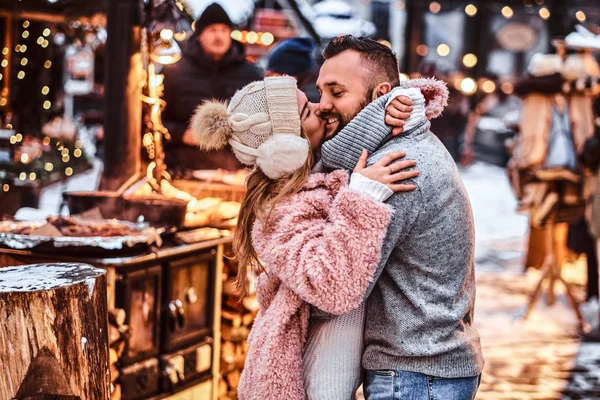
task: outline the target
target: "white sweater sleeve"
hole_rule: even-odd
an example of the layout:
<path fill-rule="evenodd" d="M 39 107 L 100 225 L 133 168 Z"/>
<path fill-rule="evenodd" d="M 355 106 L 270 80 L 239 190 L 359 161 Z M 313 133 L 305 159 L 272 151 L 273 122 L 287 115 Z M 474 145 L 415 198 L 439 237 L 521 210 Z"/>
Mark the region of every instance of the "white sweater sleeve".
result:
<path fill-rule="evenodd" d="M 385 105 L 386 110 L 389 105 L 396 97 L 403 96 L 409 97 L 412 102 L 413 111 L 411 112 L 410 117 L 405 122 L 404 131 L 406 132 L 411 130 L 416 126 L 422 124 L 426 120 L 425 111 L 425 100 L 420 89 L 418 88 L 408 88 L 396 87 L 389 93 L 391 94 Z"/>
<path fill-rule="evenodd" d="M 366 177 L 359 173 L 352 173 L 349 185 L 349 189 L 358 193 L 369 197 L 376 201 L 383 202 L 393 195 L 393 191 L 383 184 L 379 182 L 370 179 Z"/>

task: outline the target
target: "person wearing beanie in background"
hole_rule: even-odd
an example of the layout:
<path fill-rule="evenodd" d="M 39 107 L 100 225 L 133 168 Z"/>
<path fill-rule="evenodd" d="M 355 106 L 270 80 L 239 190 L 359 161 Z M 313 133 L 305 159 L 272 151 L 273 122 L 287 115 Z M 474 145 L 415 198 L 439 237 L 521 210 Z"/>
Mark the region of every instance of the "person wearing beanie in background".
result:
<path fill-rule="evenodd" d="M 211 152 L 199 156 L 195 144 L 194 134 L 188 128 L 190 119 L 196 107 L 205 100 L 213 99 L 222 100 L 228 99 L 240 88 L 249 83 L 263 78 L 262 70 L 246 61 L 244 48 L 241 43 L 231 40 L 232 22 L 223 8 L 216 2 L 207 7 L 196 21 L 194 33 L 190 38 L 181 44 L 182 58 L 178 63 L 165 66 L 161 72 L 164 76 L 164 96 L 166 107 L 163 113 L 163 120 L 173 139 L 165 144 L 166 152 L 166 163 L 169 168 L 184 169 L 212 169 L 221 168 L 232 171 L 243 167 L 230 152 L 225 150 Z"/>
<path fill-rule="evenodd" d="M 402 171 L 415 165 L 413 161 L 393 161 L 404 156 L 402 152 L 391 153 L 366 169 L 367 152 L 363 152 L 351 175 L 343 171 L 321 173 L 314 157 L 332 128 L 317 115 L 318 105 L 309 102 L 293 78 L 281 75 L 250 84 L 238 91 L 228 104 L 208 102 L 199 107 L 191 123 L 201 149 L 210 150 L 231 146 L 236 157 L 246 165 L 253 168 L 246 182 L 247 190 L 241 209 L 234 239 L 234 250 L 239 267 L 238 284 L 242 294 L 247 290 L 250 274 L 255 276 L 260 309 L 248 339 L 249 351 L 238 387 L 239 400 L 257 400 L 350 399 L 361 382 L 361 359 L 363 347 L 364 311 L 363 297 L 379 259 L 379 253 L 392 211 L 382 202 L 395 192 L 410 192 L 414 186 L 398 183 L 419 176 L 419 171 Z M 386 109 L 398 109 L 392 100 L 400 96 L 410 97 L 416 109 L 406 120 L 404 135 L 420 129 L 431 111 L 418 88 L 397 88 L 368 106 L 346 128 L 367 135 L 374 129 L 388 134 L 377 137 L 382 142 L 392 133 L 392 127 L 384 124 Z M 310 333 L 309 313 L 311 305 L 332 314 L 341 323 L 329 325 L 328 329 Z M 315 365 L 314 352 L 306 349 L 309 334 L 321 352 L 316 356 L 330 360 L 328 368 L 307 374 Z M 314 340 L 317 334 L 328 335 L 327 340 Z"/>
<path fill-rule="evenodd" d="M 316 86 L 316 81 L 318 73 L 315 57 L 316 44 L 310 37 L 298 37 L 281 41 L 269 54 L 266 73 L 266 76 L 276 76 L 287 75 L 296 78 L 299 87 L 306 95 L 311 102 L 318 103 L 320 96 Z"/>

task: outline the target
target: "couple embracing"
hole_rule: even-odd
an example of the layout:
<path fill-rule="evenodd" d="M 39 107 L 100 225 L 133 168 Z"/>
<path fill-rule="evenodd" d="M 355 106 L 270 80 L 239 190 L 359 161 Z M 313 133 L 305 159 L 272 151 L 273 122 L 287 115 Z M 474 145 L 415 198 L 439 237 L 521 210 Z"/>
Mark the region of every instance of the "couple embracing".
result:
<path fill-rule="evenodd" d="M 479 385 L 483 363 L 478 333 L 473 325 L 475 293 L 474 260 L 474 225 L 469 201 L 451 156 L 429 129 L 429 120 L 441 114 L 449 95 L 444 84 L 431 79 L 409 81 L 400 86 L 397 59 L 390 49 L 370 39 L 341 36 L 331 41 L 324 50 L 324 61 L 317 83 L 321 96 L 320 104 L 310 104 L 291 77 L 274 77 L 250 84 L 239 90 L 228 103 L 207 102 L 199 107 L 191 122 L 202 148 L 213 149 L 230 145 L 238 160 L 251 167 L 233 246 L 239 263 L 238 283 L 244 292 L 251 276 L 255 276 L 260 310 L 249 337 L 249 350 L 238 391 L 240 400 L 351 400 L 362 382 L 367 400 L 390 399 L 473 399 Z"/>

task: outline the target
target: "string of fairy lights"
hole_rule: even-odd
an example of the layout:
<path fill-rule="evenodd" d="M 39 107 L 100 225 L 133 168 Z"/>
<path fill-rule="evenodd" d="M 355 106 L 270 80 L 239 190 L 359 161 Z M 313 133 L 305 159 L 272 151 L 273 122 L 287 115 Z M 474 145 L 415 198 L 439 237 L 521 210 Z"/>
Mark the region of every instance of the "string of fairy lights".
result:
<path fill-rule="evenodd" d="M 494 92 L 497 88 L 495 83 L 491 80 L 483 78 L 477 81 L 471 77 L 466 77 L 454 83 L 455 87 L 468 95 L 475 94 L 479 89 L 485 93 L 489 94 Z M 544 5 L 545 0 L 523 0 L 523 5 L 528 13 L 537 13 L 541 19 L 546 20 L 550 19 L 551 15 L 549 8 Z M 453 51 L 447 43 L 440 43 L 432 49 L 422 42 L 414 50 L 419 56 L 424 57 L 428 55 L 431 51 L 435 51 L 439 57 L 449 57 Z M 474 68 L 479 61 L 477 55 L 472 53 L 467 53 L 462 56 L 461 61 L 463 66 L 469 69 Z M 500 7 L 500 13 L 505 19 L 509 20 L 515 16 L 515 11 L 514 6 L 505 5 Z M 469 17 L 475 17 L 479 11 L 478 7 L 474 4 L 470 3 L 464 6 L 464 13 Z M 443 11 L 443 7 L 441 3 L 437 1 L 431 1 L 428 6 L 428 10 L 433 14 L 437 14 Z M 585 23 L 588 17 L 583 10 L 576 10 L 571 14 L 579 23 Z M 503 82 L 500 88 L 505 94 L 513 94 L 513 85 L 509 82 Z M 406 8 L 406 1 L 400 0 L 394 0 L 393 7 L 397 10 L 402 10 Z M 361 0 L 362 6 L 368 6 L 372 0 Z M 401 80 L 408 79 L 407 74 L 401 74 Z M 452 4 L 451 9 L 456 11 L 456 7 Z M 381 41 L 384 42 L 389 45 L 388 41 Z M 564 13 L 559 16 L 564 17 Z M 485 5 L 489 7 L 489 3 Z"/>
<path fill-rule="evenodd" d="M 24 68 L 29 63 L 29 59 L 25 56 L 28 49 L 26 44 L 17 43 L 14 49 L 15 54 L 22 56 L 19 65 Z M 36 44 L 43 48 L 47 48 L 49 44 L 47 37 L 51 34 L 50 28 L 45 28 L 42 33 L 38 38 Z M 2 49 L 2 54 L 4 57 L 0 63 L 0 67 L 5 68 L 7 67 L 9 62 L 7 57 L 8 57 L 10 50 L 7 46 Z M 20 36 L 24 39 L 27 39 L 30 34 L 29 27 L 30 29 L 30 22 L 26 20 L 22 24 L 23 30 Z M 26 77 L 26 73 L 23 69 L 19 69 L 16 75 L 17 79 L 22 80 Z M 41 93 L 45 96 L 49 95 L 50 91 L 48 86 L 43 86 L 41 89 Z M 51 100 L 45 100 L 42 107 L 47 110 L 51 108 Z M 6 106 L 8 99 L 3 95 L 0 99 L 0 106 Z M 43 68 L 50 69 L 53 63 L 49 60 L 45 60 Z M 0 80 L 3 80 L 3 74 L 0 72 Z"/>
<path fill-rule="evenodd" d="M 57 173 L 61 170 L 68 177 L 72 176 L 75 171 L 73 161 L 85 158 L 82 148 L 83 144 L 78 140 L 73 142 L 54 139 L 45 135 L 41 140 L 41 150 L 44 154 L 51 153 L 46 160 L 42 160 L 24 150 L 15 162 L 17 170 L 13 182 L 17 185 L 23 185 L 28 181 L 33 182 L 40 179 L 39 173 L 43 172 L 48 174 Z M 12 63 L 16 68 L 16 79 L 20 81 L 28 78 L 25 68 L 30 62 L 27 53 L 29 49 L 25 42 L 32 34 L 30 21 L 24 20 L 22 24 L 22 31 L 18 39 L 19 43 L 15 45 L 13 54 L 18 61 Z M 11 78 L 5 75 L 5 71 L 9 65 L 10 48 L 4 46 L 2 53 L 0 80 Z M 44 49 L 50 45 L 49 38 L 52 32 L 49 28 L 44 28 L 36 40 L 35 44 Z M 50 98 L 50 87 L 44 83 L 39 90 L 43 97 L 42 109 L 47 110 L 51 109 L 52 105 Z M 25 137 L 21 132 L 17 132 L 9 137 L 9 144 L 15 148 L 23 146 Z M 8 96 L 3 92 L 0 98 L 0 108 L 8 105 Z M 5 180 L 1 186 L 2 192 L 9 192 L 12 184 Z M 42 67 L 48 70 L 53 67 L 51 59 L 45 59 Z M 15 129 L 11 123 L 7 123 L 4 129 L 11 130 Z M 35 168 L 27 168 L 32 167 L 35 162 Z"/>

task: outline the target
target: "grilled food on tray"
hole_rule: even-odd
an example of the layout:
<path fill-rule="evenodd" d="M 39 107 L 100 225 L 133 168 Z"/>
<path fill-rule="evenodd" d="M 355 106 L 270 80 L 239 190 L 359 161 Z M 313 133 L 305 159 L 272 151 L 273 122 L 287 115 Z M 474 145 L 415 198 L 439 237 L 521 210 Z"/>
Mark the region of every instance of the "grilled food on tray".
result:
<path fill-rule="evenodd" d="M 140 230 L 134 228 L 130 225 L 121 223 L 117 221 L 87 221 L 75 218 L 65 217 L 48 217 L 46 225 L 39 226 L 33 225 L 25 225 L 12 229 L 6 233 L 55 237 L 61 236 L 76 237 L 115 237 L 139 234 Z"/>

